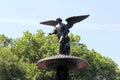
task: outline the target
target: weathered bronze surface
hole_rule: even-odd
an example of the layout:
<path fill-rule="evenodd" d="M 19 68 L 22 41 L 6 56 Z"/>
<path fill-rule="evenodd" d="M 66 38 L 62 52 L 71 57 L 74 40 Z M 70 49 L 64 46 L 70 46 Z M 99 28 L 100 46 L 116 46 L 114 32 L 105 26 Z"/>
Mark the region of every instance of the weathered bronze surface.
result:
<path fill-rule="evenodd" d="M 67 71 L 72 71 L 84 68 L 89 66 L 89 63 L 84 59 L 78 57 L 66 55 L 62 55 L 61 54 L 54 56 L 45 58 L 38 61 L 37 65 L 39 69 L 44 69 L 48 70 L 57 71 L 57 69 L 59 69 L 62 68 L 60 69 L 65 68 L 69 70 Z"/>
<path fill-rule="evenodd" d="M 56 20 L 52 20 L 41 22 L 39 23 L 42 24 L 48 25 L 50 26 L 54 26 L 55 28 L 53 32 L 48 34 L 52 35 L 50 34 L 56 34 L 58 38 L 59 44 L 59 51 L 57 55 L 45 58 L 42 59 L 37 62 L 37 67 L 40 69 L 44 69 L 52 71 L 56 71 L 56 80 L 69 80 L 69 71 L 79 70 L 80 69 L 85 68 L 89 66 L 89 63 L 84 59 L 77 57 L 68 55 L 70 54 L 70 40 L 68 35 L 69 31 L 69 30 L 74 24 L 83 20 L 87 18 L 90 15 L 84 15 L 82 16 L 76 16 L 70 17 L 66 19 L 67 23 L 68 24 L 64 24 L 63 25 L 62 20 L 61 18 L 57 18 Z"/>
<path fill-rule="evenodd" d="M 48 34 L 52 35 L 50 34 L 56 34 L 58 38 L 59 42 L 59 50 L 58 54 L 63 54 L 67 55 L 65 54 L 69 55 L 70 53 L 70 40 L 68 35 L 69 31 L 69 30 L 74 24 L 83 20 L 87 18 L 89 15 L 83 15 L 81 16 L 76 16 L 70 17 L 66 19 L 67 23 L 67 24 L 62 23 L 62 19 L 60 18 L 55 19 L 57 20 L 52 20 L 41 22 L 39 23 L 42 24 L 52 26 L 56 27 L 55 28 L 53 32 Z"/>

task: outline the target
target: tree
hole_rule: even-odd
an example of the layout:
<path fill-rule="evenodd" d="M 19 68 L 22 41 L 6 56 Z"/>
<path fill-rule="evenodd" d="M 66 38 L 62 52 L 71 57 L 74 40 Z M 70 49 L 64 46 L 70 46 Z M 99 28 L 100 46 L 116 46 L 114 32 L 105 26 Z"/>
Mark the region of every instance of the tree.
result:
<path fill-rule="evenodd" d="M 16 73 L 17 71 L 21 73 L 20 76 L 22 76 L 22 78 L 18 77 L 19 75 L 16 77 L 13 75 L 11 75 L 11 80 L 15 80 L 16 79 L 21 80 L 55 80 L 55 73 L 51 71 L 41 70 L 37 69 L 36 64 L 36 62 L 40 59 L 50 56 L 56 55 L 56 54 L 58 51 L 59 43 L 58 45 L 57 37 L 54 35 L 46 35 L 40 30 L 39 30 L 35 33 L 37 34 L 32 34 L 28 31 L 24 32 L 24 36 L 14 40 L 12 38 L 11 41 L 13 45 L 9 45 L 1 47 L 0 48 L 2 52 L 1 51 L 0 54 L 2 53 L 3 56 L 0 56 L 0 60 L 3 61 L 4 59 L 3 55 L 4 56 L 7 56 L 8 59 L 6 64 L 5 62 L 2 63 L 0 63 L 1 64 L 5 63 L 4 64 L 4 66 L 8 66 L 6 67 L 3 67 L 0 65 L 1 72 L 3 69 L 3 68 L 9 72 L 8 67 L 12 67 L 11 68 L 10 70 L 12 69 L 16 70 L 14 72 Z M 120 71 L 117 64 L 111 59 L 107 57 L 103 56 L 99 53 L 94 50 L 95 49 L 90 50 L 86 47 L 88 46 L 80 42 L 80 36 L 76 35 L 73 35 L 72 33 L 68 36 L 70 36 L 71 46 L 71 55 L 80 57 L 85 59 L 89 62 L 90 66 L 88 68 L 70 73 L 70 76 L 72 80 L 74 79 L 75 80 L 119 80 L 120 78 Z M 14 66 L 9 66 L 10 64 L 14 64 Z M 6 80 L 9 78 L 6 78 L 2 80 Z M 0 77 L 4 77 L 2 74 Z M 14 57 L 10 58 L 12 57 L 10 56 L 16 56 Z M 11 62 L 9 65 L 7 63 L 8 63 Z M 10 54 L 8 55 L 7 53 L 8 53 Z M 7 75 L 6 73 L 5 76 Z M 1 41 L 1 37 L 0 39 Z M 9 51 L 7 52 L 5 51 Z M 16 78 L 14 79 L 12 78 Z M 21 65 L 18 65 L 19 64 Z"/>
<path fill-rule="evenodd" d="M 7 37 L 3 34 L 1 35 L 0 36 L 0 46 L 4 47 L 9 46 L 13 46 L 14 39 L 13 41 L 12 38 L 9 38 Z"/>
<path fill-rule="evenodd" d="M 15 80 L 19 79 L 22 80 L 26 80 L 25 77 L 25 72 L 23 68 L 22 70 L 22 66 L 20 66 L 19 62 L 18 64 L 17 56 L 12 53 L 9 48 L 1 48 L 0 51 L 0 80 Z"/>
<path fill-rule="evenodd" d="M 24 60 L 30 60 L 31 63 L 35 63 L 40 59 L 44 57 L 50 56 L 56 54 L 57 52 L 57 48 L 56 50 L 57 46 L 58 48 L 57 43 L 58 45 L 57 40 L 55 36 L 45 36 L 43 32 L 40 30 L 38 30 L 36 34 L 33 35 L 29 32 L 28 31 L 24 32 L 24 34 L 22 38 L 18 38 L 15 43 L 15 45 L 16 46 L 12 47 L 13 54 L 14 53 L 20 58 L 24 58 Z"/>
<path fill-rule="evenodd" d="M 88 50 L 86 45 L 84 44 L 79 43 L 79 39 L 80 40 L 79 36 L 74 35 L 70 34 L 71 40 L 72 41 L 74 42 L 71 42 L 72 47 L 71 48 L 71 53 L 72 55 L 80 57 L 85 59 L 89 62 L 90 66 L 87 68 L 86 69 L 75 72 L 74 72 L 70 75 L 76 80 L 114 80 L 119 78 L 120 80 L 120 75 L 117 74 L 120 72 L 120 71 L 117 64 L 111 59 L 107 57 L 101 55 L 93 49 L 92 50 Z"/>
<path fill-rule="evenodd" d="M 36 64 L 34 63 L 24 62 L 22 59 L 18 58 L 18 56 L 12 52 L 12 49 L 13 45 L 5 45 L 7 46 L 0 46 L 0 80 L 36 80 L 36 77 L 40 75 L 37 75 L 41 73 L 39 71 L 36 67 Z M 3 39 L 4 38 L 10 39 L 5 36 L 1 38 L 0 39 L 1 42 Z M 7 43 L 9 44 L 9 42 Z"/>

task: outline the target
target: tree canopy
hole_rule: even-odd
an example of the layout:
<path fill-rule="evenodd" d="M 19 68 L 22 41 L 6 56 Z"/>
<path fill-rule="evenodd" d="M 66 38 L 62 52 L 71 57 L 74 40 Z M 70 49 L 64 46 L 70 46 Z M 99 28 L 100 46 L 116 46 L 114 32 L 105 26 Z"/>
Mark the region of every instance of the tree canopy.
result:
<path fill-rule="evenodd" d="M 58 51 L 59 43 L 58 45 L 57 37 L 54 35 L 45 35 L 43 31 L 39 30 L 34 34 L 33 34 L 28 31 L 24 32 L 24 34 L 22 37 L 15 39 L 10 38 L 6 36 L 3 34 L 0 35 L 0 80 L 55 80 L 55 72 L 43 70 L 38 70 L 36 64 L 38 60 L 43 58 L 55 55 Z M 69 35 L 71 43 L 71 50 L 70 54 L 74 56 L 77 56 L 85 59 L 89 62 L 90 66 L 88 68 L 73 72 L 70 73 L 70 79 L 73 80 L 120 80 L 120 69 L 119 69 L 117 64 L 111 59 L 107 57 L 103 56 L 99 53 L 94 50 L 95 49 L 90 50 L 88 49 L 86 44 L 80 43 L 80 36 L 76 35 L 73 35 L 71 32 Z"/>

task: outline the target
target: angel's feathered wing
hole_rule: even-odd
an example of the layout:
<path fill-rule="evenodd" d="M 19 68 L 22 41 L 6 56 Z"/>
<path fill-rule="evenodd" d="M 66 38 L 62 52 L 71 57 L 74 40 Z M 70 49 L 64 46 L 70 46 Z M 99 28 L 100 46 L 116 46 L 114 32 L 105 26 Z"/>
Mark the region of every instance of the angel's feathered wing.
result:
<path fill-rule="evenodd" d="M 54 26 L 54 28 L 57 24 L 57 22 L 53 20 L 49 20 L 49 21 L 40 22 L 40 24 L 49 25 L 50 26 Z"/>
<path fill-rule="evenodd" d="M 66 19 L 67 23 L 67 27 L 70 28 L 76 23 L 81 21 L 87 18 L 89 15 L 83 15 L 81 16 L 76 16 L 70 17 Z"/>

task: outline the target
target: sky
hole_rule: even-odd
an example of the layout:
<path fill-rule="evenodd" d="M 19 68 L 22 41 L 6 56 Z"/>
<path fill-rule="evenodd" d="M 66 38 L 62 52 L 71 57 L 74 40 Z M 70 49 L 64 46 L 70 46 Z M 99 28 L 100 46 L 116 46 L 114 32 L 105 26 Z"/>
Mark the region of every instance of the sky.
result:
<path fill-rule="evenodd" d="M 53 30 L 55 28 L 39 24 L 39 22 L 49 20 L 53 20 L 59 17 L 61 17 L 62 18 L 64 23 L 66 23 L 64 20 L 69 17 L 72 16 L 85 15 L 89 14 L 90 16 L 86 19 L 74 25 L 70 31 L 75 34 L 80 36 L 81 38 L 80 42 L 86 44 L 88 48 L 89 49 L 93 49 L 97 52 L 104 56 L 108 57 L 115 61 L 119 66 L 120 68 L 120 8 L 119 10 L 120 7 L 119 2 L 120 4 L 120 0 L 0 0 L 0 34 L 4 34 L 9 37 L 13 38 L 17 38 L 22 37 L 23 33 L 24 32 L 28 30 L 29 31 L 34 34 L 35 34 L 38 29 L 40 29 L 47 34 Z"/>

